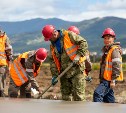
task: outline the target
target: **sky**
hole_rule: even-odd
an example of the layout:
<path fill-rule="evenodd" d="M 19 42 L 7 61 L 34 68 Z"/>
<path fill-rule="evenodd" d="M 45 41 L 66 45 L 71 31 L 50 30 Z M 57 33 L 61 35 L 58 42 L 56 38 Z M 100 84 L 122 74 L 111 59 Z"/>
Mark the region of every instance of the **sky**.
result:
<path fill-rule="evenodd" d="M 123 18 L 126 18 L 126 0 L 0 0 L 0 21 L 20 21 L 32 19 L 37 18 L 41 18 L 45 19 L 50 18 L 57 18 L 62 19 L 68 21 L 78 22 L 84 20 L 86 20 L 98 17 L 103 18 L 101 17 L 112 16 Z"/>

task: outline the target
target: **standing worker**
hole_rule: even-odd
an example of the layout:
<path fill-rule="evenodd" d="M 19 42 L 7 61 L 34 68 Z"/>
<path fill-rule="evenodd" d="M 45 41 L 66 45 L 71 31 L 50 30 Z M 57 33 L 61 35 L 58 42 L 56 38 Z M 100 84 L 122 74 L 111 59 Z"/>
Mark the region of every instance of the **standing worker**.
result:
<path fill-rule="evenodd" d="M 39 49 L 35 51 L 33 50 L 34 51 L 29 51 L 19 55 L 14 61 L 12 65 L 11 64 L 10 75 L 11 75 L 10 78 L 10 82 L 8 91 L 9 97 L 14 97 L 15 99 L 18 95 L 18 91 L 20 90 L 20 97 L 23 98 L 31 98 L 31 88 L 36 89 L 40 94 L 41 92 L 41 91 L 37 82 L 35 79 L 35 77 L 39 74 L 40 70 L 40 65 L 41 67 L 42 62 L 44 62 L 47 56 L 47 50 L 44 48 L 39 48 Z"/>
<path fill-rule="evenodd" d="M 60 78 L 61 88 L 62 99 L 68 101 L 85 101 L 85 87 L 86 83 L 84 73 L 85 68 L 84 61 L 86 52 L 88 48 L 88 45 L 86 40 L 80 36 L 68 31 L 69 30 L 56 30 L 54 26 L 52 25 L 47 25 L 43 27 L 42 32 L 43 36 L 45 37 L 44 40 L 46 41 L 50 40 L 51 42 L 50 48 L 51 52 L 50 61 L 51 67 L 50 67 L 52 74 L 52 85 L 55 85 L 58 81 L 56 80 L 57 76 L 61 73 L 68 67 L 69 67 L 72 62 L 73 62 L 76 64 L 69 70 Z"/>
<path fill-rule="evenodd" d="M 10 67 L 10 63 L 11 63 L 13 59 L 12 55 L 13 55 L 12 45 L 11 47 L 10 41 L 8 37 L 4 31 L 0 30 L 0 97 L 6 96 L 5 95 L 4 90 L 6 82 L 6 78 L 7 72 L 9 72 Z"/>
<path fill-rule="evenodd" d="M 100 65 L 100 72 L 99 77 L 100 79 L 100 83 L 96 89 L 95 89 L 93 97 L 93 101 L 96 102 L 114 103 L 115 103 L 115 100 L 113 88 L 115 87 L 116 83 L 116 81 L 121 81 L 123 80 L 122 63 L 122 59 L 121 55 L 122 51 L 121 50 L 120 43 L 115 43 L 114 41 L 116 38 L 116 36 L 114 32 L 111 28 L 106 28 L 103 33 L 102 36 L 102 37 L 104 40 L 104 46 L 102 50 L 103 52 L 102 59 Z"/>
<path fill-rule="evenodd" d="M 87 75 L 85 79 L 87 79 L 85 80 L 91 82 L 92 78 L 89 76 L 88 75 L 91 70 L 92 70 L 92 64 L 90 60 L 89 53 L 89 52 L 88 50 L 86 54 L 85 67 L 85 74 Z M 75 26 L 70 26 L 68 29 L 68 30 L 73 32 L 77 34 L 78 36 L 80 33 L 79 29 Z"/>

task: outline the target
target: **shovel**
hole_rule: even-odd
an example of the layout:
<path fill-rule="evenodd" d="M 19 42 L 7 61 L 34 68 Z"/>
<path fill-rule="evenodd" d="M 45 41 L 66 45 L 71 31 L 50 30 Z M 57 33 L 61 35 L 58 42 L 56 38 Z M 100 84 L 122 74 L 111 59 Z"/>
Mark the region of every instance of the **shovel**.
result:
<path fill-rule="evenodd" d="M 62 73 L 57 76 L 56 81 L 60 79 L 70 68 L 74 65 L 74 62 L 72 62 Z M 55 85 L 51 84 L 37 97 L 37 99 L 41 98 L 44 93 L 51 87 Z"/>

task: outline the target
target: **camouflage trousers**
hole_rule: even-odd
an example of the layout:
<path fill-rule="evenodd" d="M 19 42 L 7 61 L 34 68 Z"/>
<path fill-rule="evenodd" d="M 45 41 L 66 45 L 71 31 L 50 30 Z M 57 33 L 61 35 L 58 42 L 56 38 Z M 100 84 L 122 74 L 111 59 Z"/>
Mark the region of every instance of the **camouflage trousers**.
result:
<path fill-rule="evenodd" d="M 29 88 L 30 86 L 28 85 L 32 85 L 28 82 L 27 82 L 23 84 L 20 86 L 16 86 L 16 85 L 12 79 L 11 77 L 10 79 L 9 88 L 8 89 L 8 93 L 9 97 L 17 98 L 18 96 L 18 92 L 20 89 L 20 98 L 31 98 L 31 89 Z"/>
<path fill-rule="evenodd" d="M 66 78 L 64 74 L 63 78 L 62 76 L 60 80 L 61 84 L 61 89 L 62 99 L 68 101 L 85 101 L 85 91 L 86 83 L 84 74 L 81 72 L 79 73 L 81 74 L 78 74 L 70 78 Z"/>
<path fill-rule="evenodd" d="M 4 91 L 6 84 L 6 70 L 7 70 L 6 66 L 0 66 L 0 97 L 4 97 L 5 95 Z"/>

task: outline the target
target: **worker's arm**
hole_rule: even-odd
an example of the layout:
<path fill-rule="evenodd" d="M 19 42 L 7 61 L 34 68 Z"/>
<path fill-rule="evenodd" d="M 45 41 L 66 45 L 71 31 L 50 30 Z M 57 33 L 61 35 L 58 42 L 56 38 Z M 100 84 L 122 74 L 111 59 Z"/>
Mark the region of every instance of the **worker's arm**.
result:
<path fill-rule="evenodd" d="M 117 77 L 118 78 L 120 74 L 122 69 L 121 70 L 121 66 L 120 66 L 122 62 L 121 59 L 121 55 L 119 51 L 119 49 L 115 49 L 112 53 L 112 79 L 110 85 L 111 88 L 115 87 L 115 82 Z"/>
<path fill-rule="evenodd" d="M 5 33 L 6 37 L 5 46 L 5 51 L 7 59 L 7 63 L 8 63 L 6 74 L 9 76 L 11 74 L 9 74 L 11 66 L 11 64 L 13 60 L 13 50 L 9 39 Z"/>
<path fill-rule="evenodd" d="M 90 59 L 89 52 L 86 53 L 85 68 L 87 68 L 85 70 L 87 74 L 92 70 L 92 64 Z"/>
<path fill-rule="evenodd" d="M 9 38 L 7 36 L 5 44 L 5 51 L 7 56 L 7 60 L 10 61 L 14 60 L 13 59 L 13 50 L 11 45 L 10 42 Z"/>
<path fill-rule="evenodd" d="M 121 66 L 120 66 L 122 62 L 121 59 L 121 55 L 119 51 L 119 49 L 115 49 L 112 53 L 112 80 L 114 80 L 118 77 L 119 77 L 120 74 L 122 69 L 121 70 Z"/>
<path fill-rule="evenodd" d="M 68 34 L 72 43 L 74 43 L 74 44 L 79 46 L 78 51 L 77 49 L 77 54 L 81 56 L 86 56 L 86 54 L 88 47 L 87 41 L 82 37 L 79 35 L 74 34 L 76 33 L 69 32 L 69 34 Z"/>
<path fill-rule="evenodd" d="M 31 87 L 34 88 L 39 91 L 39 86 L 35 78 L 34 77 L 34 72 L 33 68 L 34 70 L 33 65 L 35 58 L 33 55 L 32 57 L 28 58 L 26 62 L 25 61 L 26 71 L 27 75 L 29 80 L 31 84 Z"/>

